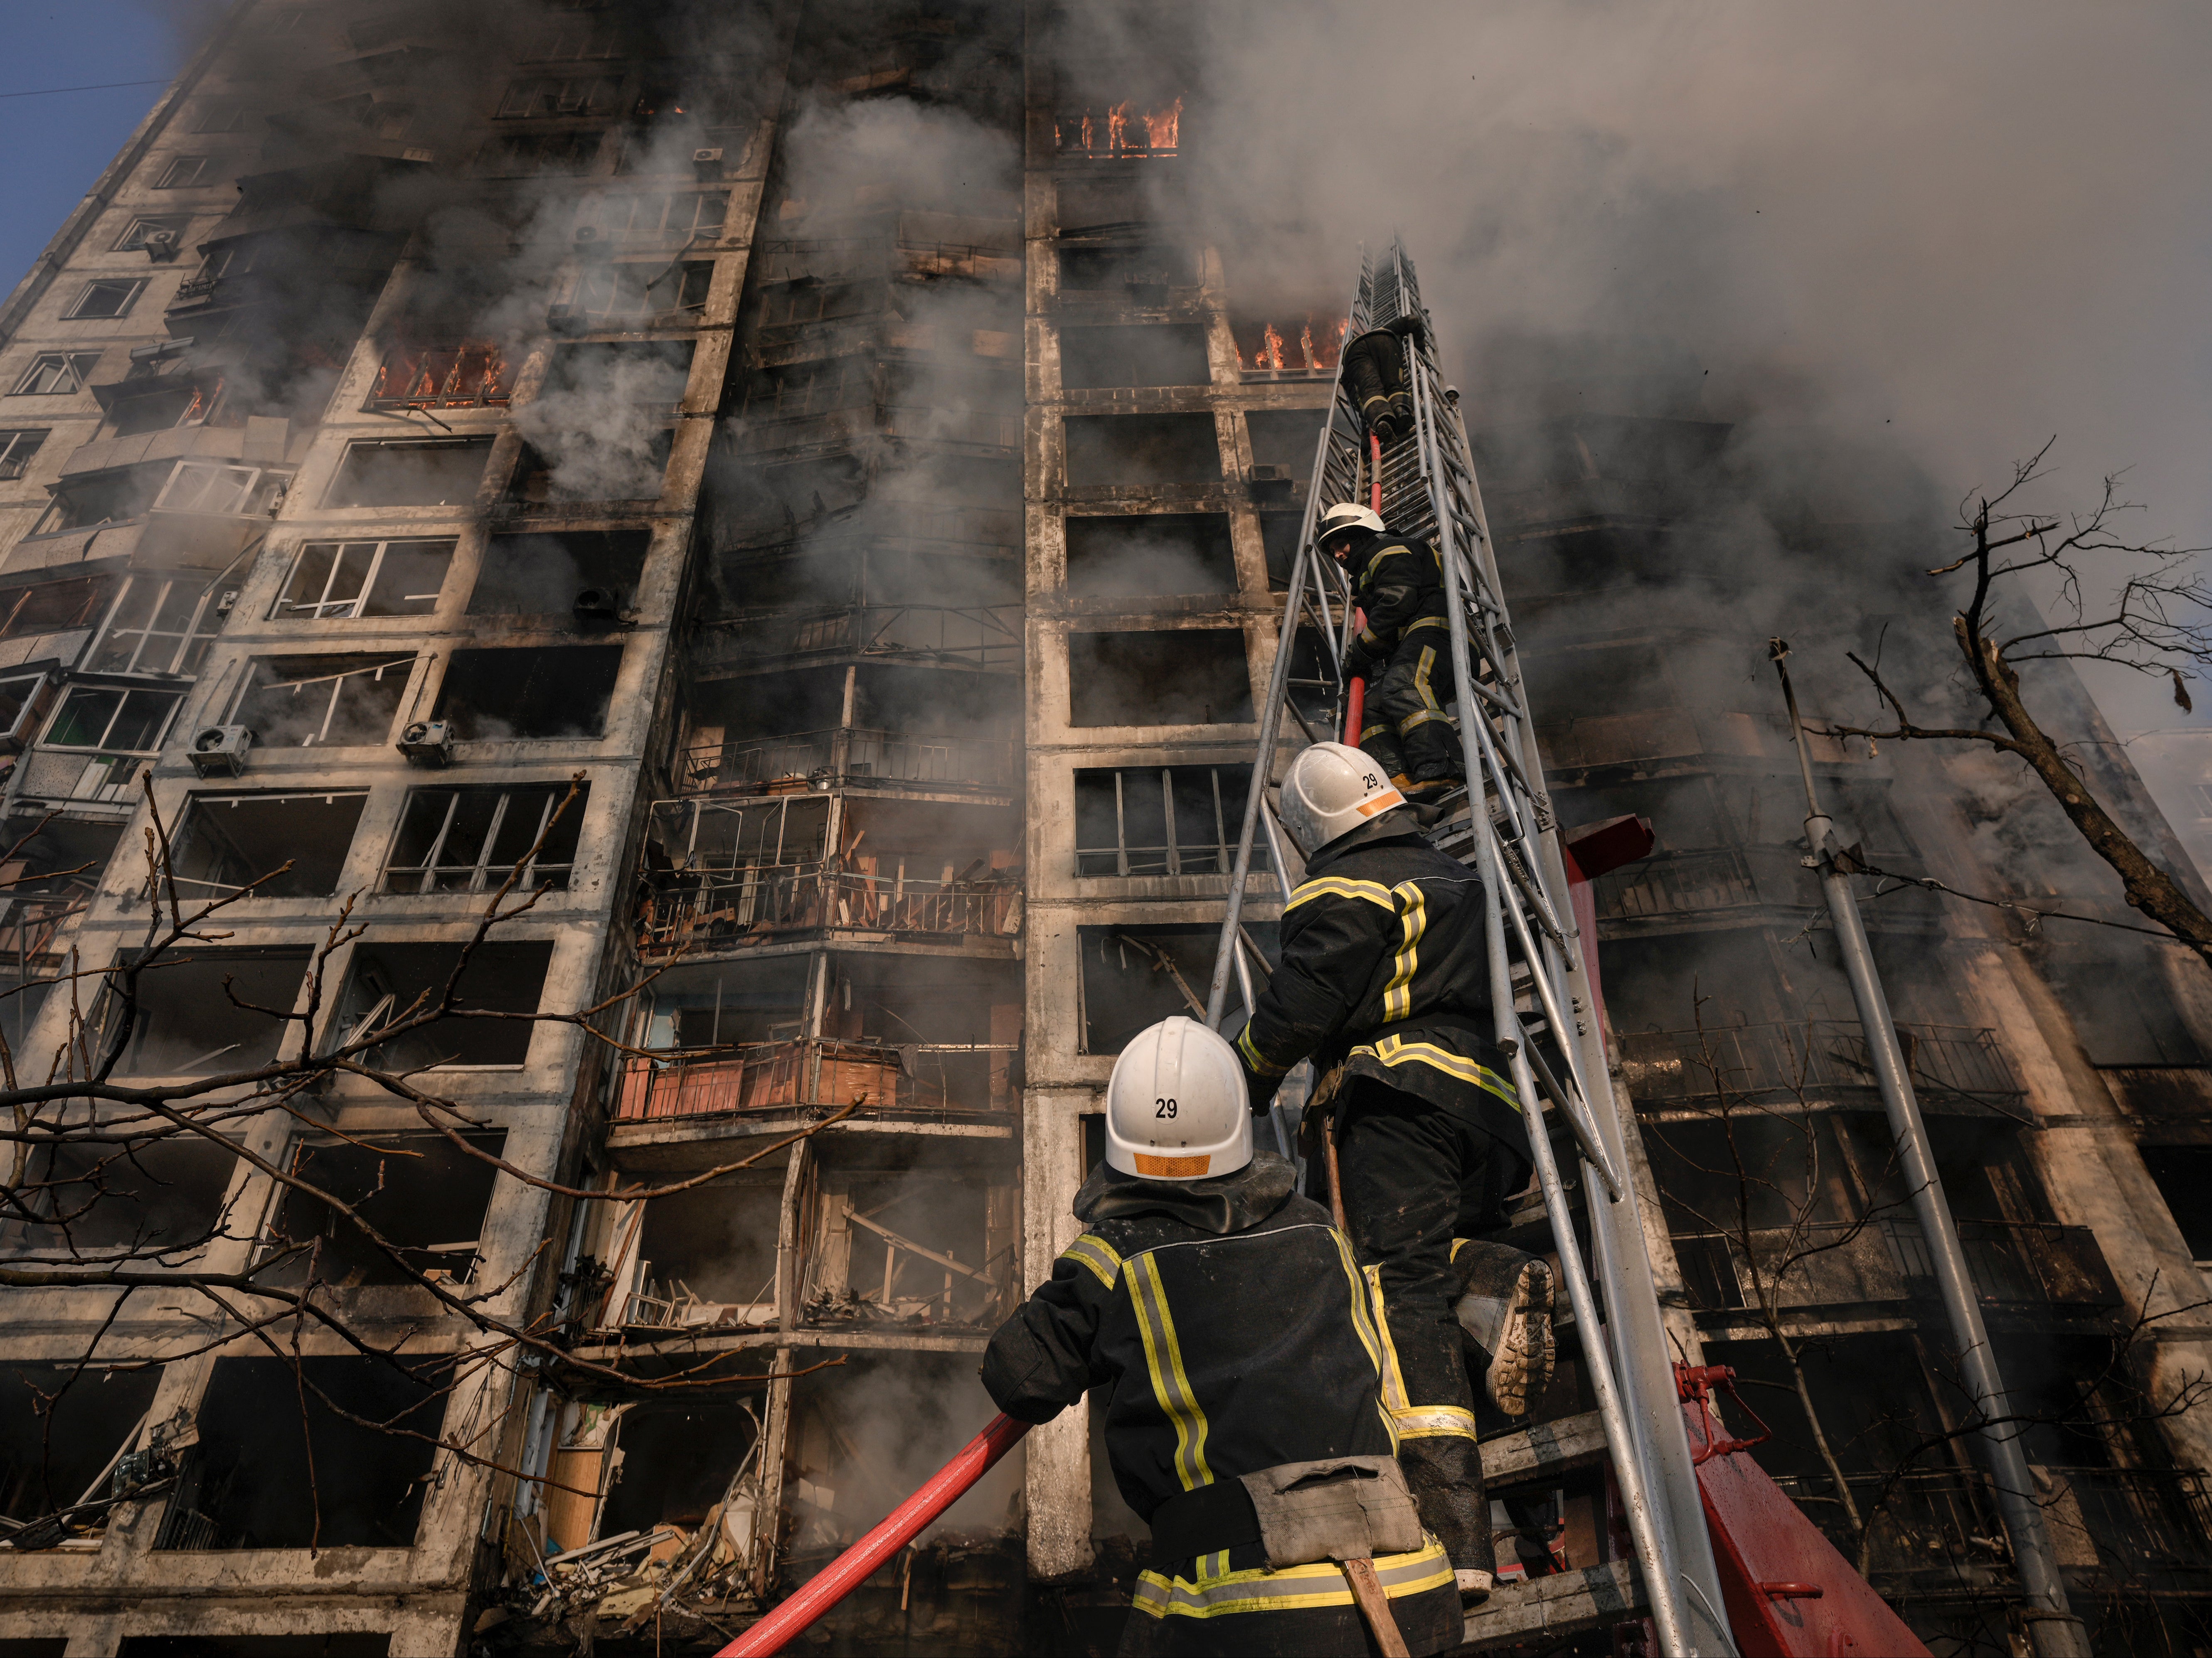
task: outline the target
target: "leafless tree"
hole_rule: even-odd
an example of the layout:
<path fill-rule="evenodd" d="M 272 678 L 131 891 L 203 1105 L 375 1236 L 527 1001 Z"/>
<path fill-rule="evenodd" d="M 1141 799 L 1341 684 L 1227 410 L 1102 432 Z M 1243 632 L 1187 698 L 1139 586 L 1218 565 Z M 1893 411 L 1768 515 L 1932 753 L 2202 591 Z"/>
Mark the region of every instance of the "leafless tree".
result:
<path fill-rule="evenodd" d="M 1927 573 L 1939 581 L 1963 576 L 1969 584 L 1951 623 L 1968 684 L 1990 719 L 1974 727 L 1921 725 L 1877 668 L 1850 653 L 1895 719 L 1889 727 L 1834 726 L 1832 732 L 1876 739 L 1966 741 L 2014 756 L 2029 768 L 2093 851 L 2121 877 L 2127 903 L 2212 964 L 2212 920 L 2101 804 L 2066 748 L 2031 709 L 2020 671 L 2028 664 L 2072 661 L 2100 662 L 2171 682 L 2178 704 L 2190 709 L 2189 682 L 2212 671 L 2212 587 L 2196 567 L 2205 549 L 2128 538 L 2121 526 L 2141 506 L 2121 498 L 2121 475 L 2106 476 L 2093 508 L 2061 516 L 2020 510 L 2014 503 L 2021 492 L 2044 479 L 2053 440 L 2014 468 L 2009 483 L 1992 493 L 1972 493 L 1961 501 L 1956 530 L 1972 539 L 1968 551 Z M 2051 621 L 2025 599 L 2033 585 L 2051 587 Z M 2045 623 L 2007 632 L 2014 616 L 2033 617 Z"/>

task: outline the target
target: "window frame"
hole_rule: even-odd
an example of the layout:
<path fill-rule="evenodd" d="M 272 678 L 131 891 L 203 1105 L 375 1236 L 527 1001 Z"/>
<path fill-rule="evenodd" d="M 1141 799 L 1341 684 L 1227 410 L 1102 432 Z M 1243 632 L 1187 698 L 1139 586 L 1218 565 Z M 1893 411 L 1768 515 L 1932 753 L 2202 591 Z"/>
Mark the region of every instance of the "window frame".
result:
<path fill-rule="evenodd" d="M 314 735 L 304 742 L 284 744 L 289 748 L 316 748 L 379 747 L 388 738 L 407 687 L 422 659 L 420 653 L 394 653 L 385 659 L 337 673 L 301 680 L 275 680 L 264 683 L 257 679 L 261 665 L 276 659 L 296 659 L 300 653 L 285 653 L 280 657 L 256 657 L 228 704 L 229 714 L 224 723 L 247 724 L 241 717 L 248 698 L 264 691 L 326 683 L 331 689 Z M 327 740 L 347 680 L 364 676 L 380 676 L 396 667 L 404 673 L 382 732 L 365 744 L 334 744 Z M 374 653 L 357 651 L 321 653 L 324 656 L 357 657 Z"/>
<path fill-rule="evenodd" d="M 210 579 L 203 587 L 181 634 L 151 625 L 162 618 L 174 588 L 189 586 L 195 578 L 143 572 L 126 578 L 118 588 L 84 656 L 88 672 L 106 675 L 193 676 L 225 620 L 219 608 L 219 583 Z M 159 586 L 143 626 L 118 627 L 125 604 L 142 584 Z M 137 636 L 125 665 L 100 665 L 100 657 L 118 635 Z M 145 666 L 144 655 L 154 640 L 174 640 L 167 667 Z"/>
<path fill-rule="evenodd" d="M 659 190 L 618 190 L 605 191 L 589 201 L 575 221 L 580 228 L 589 225 L 611 240 L 641 241 L 685 239 L 688 244 L 702 241 L 705 228 L 714 234 L 705 240 L 720 241 L 727 230 L 731 190 L 726 186 Z M 648 227 L 641 224 L 637 204 L 658 200 L 659 208 L 656 222 Z M 688 221 L 679 228 L 672 224 L 678 202 L 686 200 L 691 203 Z M 702 228 L 702 209 L 708 201 L 718 203 L 720 211 Z M 617 224 L 611 209 L 620 206 L 623 222 Z"/>
<path fill-rule="evenodd" d="M 301 543 L 266 619 L 277 622 L 379 619 L 390 616 L 428 616 L 434 613 L 451 577 L 451 561 L 458 549 L 458 537 L 395 537 L 375 539 L 316 539 Z M 376 595 L 388 552 L 394 547 L 442 546 L 446 550 L 447 568 L 427 608 L 417 610 L 388 610 L 369 617 L 358 608 Z M 325 597 L 304 604 L 289 597 L 311 555 L 321 549 L 336 550 L 321 589 Z M 326 597 L 343 568 L 346 551 L 362 547 L 371 548 L 369 565 L 355 595 L 351 598 L 334 599 Z"/>
<path fill-rule="evenodd" d="M 157 754 L 165 744 L 185 696 L 182 688 L 123 684 L 88 680 L 67 685 L 51 712 L 40 740 L 40 748 L 60 753 L 109 754 L 149 756 Z M 54 740 L 53 732 L 79 695 L 89 696 L 113 695 L 119 699 L 102 729 L 100 741 L 89 744 L 61 743 Z M 155 739 L 147 748 L 119 748 L 108 741 L 133 697 L 167 698 L 170 707 L 153 728 Z"/>
<path fill-rule="evenodd" d="M 153 187 L 158 190 L 184 189 L 205 186 L 213 181 L 207 175 L 217 158 L 204 155 L 179 155 L 172 157 Z M 188 168 L 191 176 L 183 176 Z"/>
<path fill-rule="evenodd" d="M 133 218 L 111 251 L 120 253 L 147 251 L 146 236 L 156 233 L 171 233 L 180 240 L 191 223 L 190 215 L 177 214 L 138 216 Z"/>
<path fill-rule="evenodd" d="M 1249 762 L 1197 762 L 1079 768 L 1074 777 L 1079 789 L 1085 774 L 1110 774 L 1115 789 L 1115 845 L 1083 847 L 1079 826 L 1073 871 L 1079 879 L 1180 878 L 1187 873 L 1226 878 L 1231 872 L 1237 840 L 1229 825 L 1241 823 L 1242 803 L 1249 787 Z M 1179 840 L 1175 798 L 1177 773 L 1207 774 L 1212 793 L 1216 839 L 1213 842 Z M 1160 779 L 1164 846 L 1139 845 L 1129 841 L 1126 778 L 1132 774 L 1148 774 Z M 1182 866 L 1186 854 L 1204 855 L 1209 847 L 1220 868 L 1188 872 Z M 1253 873 L 1265 873 L 1270 866 L 1267 845 L 1263 839 L 1254 843 L 1251 866 Z M 1113 858 L 1116 866 L 1109 871 L 1086 867 L 1086 860 Z M 1133 855 L 1146 864 L 1157 861 L 1160 867 L 1131 868 Z M 1241 780 L 1224 774 L 1245 773 Z"/>
<path fill-rule="evenodd" d="M 553 890 L 568 892 L 580 852 L 582 817 L 590 799 L 588 784 L 578 793 L 569 820 L 579 836 L 579 846 L 565 864 L 531 858 L 519 865 L 502 865 L 490 861 L 517 797 L 539 793 L 537 823 L 526 845 L 536 846 L 568 791 L 567 782 L 539 782 L 485 786 L 431 786 L 410 789 L 381 865 L 379 893 L 390 896 L 470 896 L 493 890 L 513 873 L 517 891 L 536 891 L 542 876 L 557 872 L 562 878 Z M 497 795 L 493 811 L 472 864 L 446 864 L 440 861 L 465 799 L 470 793 Z M 418 801 L 425 801 L 444 795 L 446 810 L 421 864 L 401 865 L 392 862 Z M 466 874 L 465 885 L 441 884 L 441 877 Z"/>
<path fill-rule="evenodd" d="M 236 463 L 187 458 L 178 461 L 149 506 L 149 512 L 200 513 L 228 517 L 247 517 L 269 510 L 286 494 L 292 474 L 289 469 L 243 465 Z M 173 498 L 187 477 L 203 475 L 229 475 L 234 481 L 233 498 L 237 504 L 228 507 L 207 505 L 196 501 L 187 505 Z"/>
<path fill-rule="evenodd" d="M 16 396 L 74 396 L 82 394 L 103 354 L 97 350 L 43 352 L 35 355 L 9 395 Z M 67 384 L 35 388 L 31 382 L 43 373 L 58 369 L 65 374 Z"/>
<path fill-rule="evenodd" d="M 15 481 L 22 477 L 52 431 L 52 428 L 11 428 L 0 430 L 0 481 Z"/>
<path fill-rule="evenodd" d="M 491 115 L 494 120 L 574 118 L 599 118 L 614 115 L 622 109 L 624 75 L 519 76 L 508 82 Z M 580 87 L 588 89 L 579 98 L 571 90 Z M 550 99 L 552 107 L 538 106 Z"/>
<path fill-rule="evenodd" d="M 113 320 L 127 316 L 147 286 L 147 277 L 98 277 L 87 281 L 76 299 L 63 313 L 64 320 Z M 106 290 L 122 290 L 119 301 L 113 310 L 96 311 L 87 309 L 95 295 Z"/>
<path fill-rule="evenodd" d="M 57 580 L 26 583 L 9 588 L 0 588 L 0 640 L 34 637 L 96 629 L 106 612 L 105 587 L 109 577 L 65 577 Z M 34 631 L 15 632 L 16 620 L 30 604 L 33 596 L 44 589 L 68 586 L 84 589 L 78 611 L 90 611 L 74 623 L 36 626 Z"/>

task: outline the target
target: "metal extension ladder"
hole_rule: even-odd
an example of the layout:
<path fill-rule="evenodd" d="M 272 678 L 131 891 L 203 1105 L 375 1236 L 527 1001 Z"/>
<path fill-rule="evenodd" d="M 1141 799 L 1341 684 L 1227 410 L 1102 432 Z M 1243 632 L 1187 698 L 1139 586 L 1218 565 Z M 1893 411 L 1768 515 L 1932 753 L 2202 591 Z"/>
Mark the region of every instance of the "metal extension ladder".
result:
<path fill-rule="evenodd" d="M 1334 501 L 1374 504 L 1394 532 L 1431 538 L 1440 552 L 1448 598 L 1450 657 L 1469 808 L 1431 831 L 1431 839 L 1475 868 L 1486 894 L 1489 969 L 1497 1030 L 1524 1109 L 1544 1108 L 1530 1135 L 1546 1212 L 1597 1412 L 1582 1422 L 1580 1452 L 1565 1455 L 1560 1424 L 1547 1424 L 1542 1445 L 1485 1443 L 1485 1462 L 1503 1473 L 1609 1459 L 1620 1495 L 1640 1582 L 1616 1570 L 1611 1602 L 1601 1584 L 1582 1612 L 1591 1624 L 1650 1616 L 1662 1655 L 1734 1655 L 1596 1015 L 1540 762 L 1464 424 L 1445 390 L 1433 329 L 1401 240 L 1378 258 L 1365 254 L 1345 344 L 1376 328 L 1400 335 L 1416 418 L 1413 432 L 1386 446 L 1368 435 L 1339 370 L 1331 412 L 1318 439 L 1304 525 L 1292 570 L 1209 993 L 1208 1023 L 1220 1026 L 1232 970 L 1248 1007 L 1254 993 L 1241 914 L 1256 836 L 1265 835 L 1285 897 L 1291 890 L 1284 837 L 1268 798 L 1285 711 L 1308 743 L 1336 734 L 1346 700 L 1341 664 L 1353 629 L 1352 599 L 1341 571 L 1315 544 L 1319 513 Z M 1479 1643 L 1528 1638 L 1515 1604 L 1537 1591 L 1562 1602 L 1556 1577 L 1502 1593 L 1469 1619 L 1468 1638 Z M 1571 1140 L 1589 1218 L 1589 1258 L 1577 1241 L 1565 1171 L 1546 1127 Z M 1569 1606 L 1543 1608 L 1540 1622 L 1557 1635 Z M 1322 704 L 1319 730 L 1296 698 Z"/>

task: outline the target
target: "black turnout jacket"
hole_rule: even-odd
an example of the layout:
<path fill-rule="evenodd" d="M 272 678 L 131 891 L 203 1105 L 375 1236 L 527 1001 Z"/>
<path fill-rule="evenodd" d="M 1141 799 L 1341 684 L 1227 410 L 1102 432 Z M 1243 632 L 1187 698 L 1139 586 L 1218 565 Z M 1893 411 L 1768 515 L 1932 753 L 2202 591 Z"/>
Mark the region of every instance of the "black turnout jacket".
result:
<path fill-rule="evenodd" d="M 1482 887 L 1474 871 L 1428 845 L 1409 809 L 1399 808 L 1321 848 L 1283 912 L 1279 936 L 1280 963 L 1235 1045 L 1261 1095 L 1293 1066 L 1310 1056 L 1323 1073 L 1342 1065 L 1348 1078 L 1364 1076 L 1468 1119 L 1528 1158 L 1529 1151 L 1519 1102 L 1492 1038 Z"/>
<path fill-rule="evenodd" d="M 1345 669 L 1349 677 L 1370 677 L 1395 655 L 1401 644 L 1435 639 L 1449 626 L 1441 563 L 1434 546 L 1426 540 L 1384 531 L 1355 544 L 1345 560 L 1357 602 L 1364 612 L 1364 625 L 1354 636 Z"/>

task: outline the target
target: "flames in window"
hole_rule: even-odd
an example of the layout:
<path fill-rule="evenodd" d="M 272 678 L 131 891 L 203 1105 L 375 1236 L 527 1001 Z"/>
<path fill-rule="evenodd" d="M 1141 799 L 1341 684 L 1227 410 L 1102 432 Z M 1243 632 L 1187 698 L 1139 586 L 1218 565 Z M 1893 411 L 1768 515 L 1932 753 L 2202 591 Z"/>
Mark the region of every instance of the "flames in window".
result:
<path fill-rule="evenodd" d="M 380 403 L 428 408 L 461 408 L 507 404 L 510 395 L 504 346 L 492 340 L 472 339 L 439 347 L 401 346 L 391 352 L 380 369 L 372 399 Z"/>
<path fill-rule="evenodd" d="M 1240 367 L 1249 373 L 1303 374 L 1333 372 L 1336 367 L 1348 327 L 1347 316 L 1310 311 L 1303 316 L 1273 320 L 1241 319 L 1232 321 L 1232 333 Z"/>
<path fill-rule="evenodd" d="M 1178 154 L 1180 123 L 1185 100 L 1179 94 L 1170 106 L 1143 112 L 1135 111 L 1133 99 L 1109 106 L 1101 117 L 1089 110 L 1058 116 L 1055 125 L 1056 145 L 1062 153 L 1079 152 L 1101 158 L 1161 156 Z"/>

